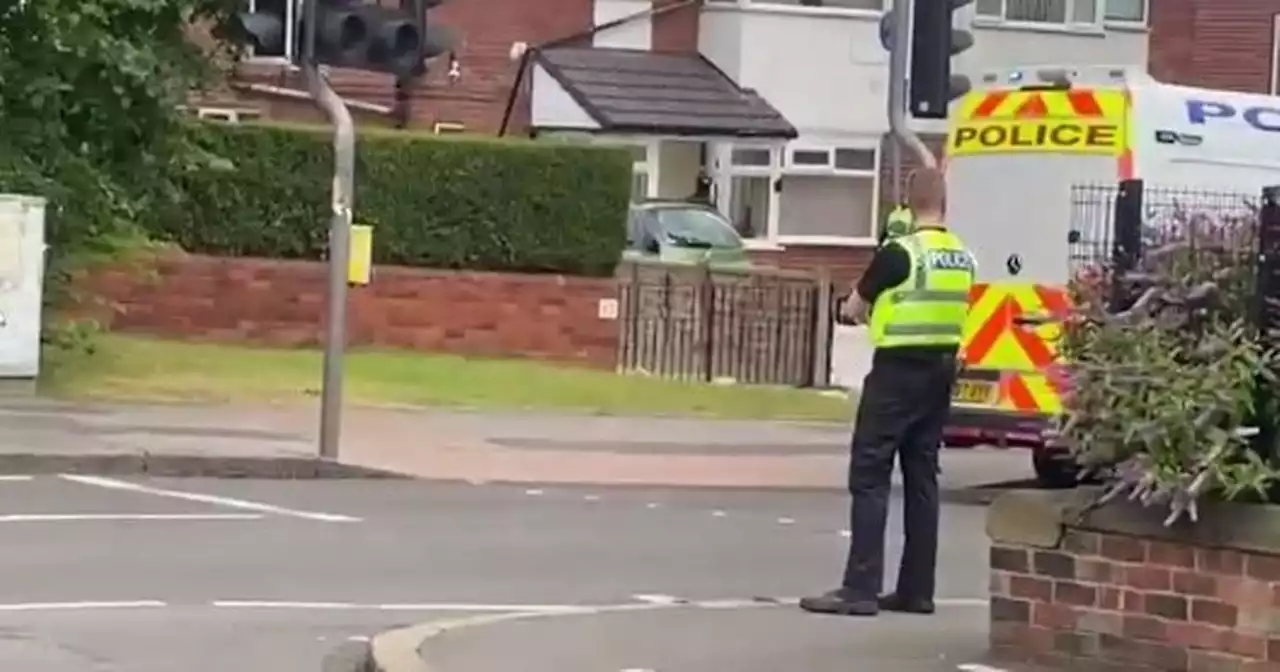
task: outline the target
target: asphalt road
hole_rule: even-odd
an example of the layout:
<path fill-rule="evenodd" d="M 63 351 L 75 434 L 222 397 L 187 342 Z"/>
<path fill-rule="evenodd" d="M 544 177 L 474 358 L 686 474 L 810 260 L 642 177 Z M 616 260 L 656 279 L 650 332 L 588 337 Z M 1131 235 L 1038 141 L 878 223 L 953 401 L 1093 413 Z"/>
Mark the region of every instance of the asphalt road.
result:
<path fill-rule="evenodd" d="M 796 596 L 831 587 L 842 561 L 847 500 L 835 493 L 513 487 L 398 481 L 266 481 L 69 478 L 0 479 L 0 668 L 34 672 L 220 670 L 315 672 L 335 646 L 391 627 L 441 618 L 587 605 L 606 606 L 674 598 L 700 600 Z M 955 643 L 930 654 L 944 661 L 972 654 L 983 639 L 972 602 L 987 595 L 986 547 L 982 508 L 952 506 L 945 511 L 940 594 L 958 604 L 917 626 L 952 631 Z M 709 610 L 575 616 L 585 628 L 634 627 L 666 637 L 653 623 L 688 623 L 676 629 L 691 633 L 707 627 L 702 645 L 741 633 L 734 622 L 756 622 L 763 631 L 793 633 L 798 647 L 817 630 L 849 627 L 842 618 L 804 626 L 789 608 L 766 611 Z M 460 672 L 492 664 L 494 637 L 503 651 L 502 637 L 562 640 L 577 630 L 574 621 L 559 618 L 474 630 L 447 654 Z M 633 649 L 584 661 L 582 669 L 621 669 Z M 683 644 L 661 670 L 694 670 L 684 660 L 706 654 Z M 542 670 L 519 648 L 506 646 L 508 669 Z M 478 636 L 490 644 L 466 648 Z M 466 658 L 481 648 L 489 658 Z"/>

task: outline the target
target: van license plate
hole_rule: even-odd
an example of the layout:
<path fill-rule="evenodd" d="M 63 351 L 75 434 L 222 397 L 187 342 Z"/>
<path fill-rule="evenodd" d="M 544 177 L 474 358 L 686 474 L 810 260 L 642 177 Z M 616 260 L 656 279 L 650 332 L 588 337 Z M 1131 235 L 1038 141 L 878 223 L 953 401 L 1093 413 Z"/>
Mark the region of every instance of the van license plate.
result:
<path fill-rule="evenodd" d="M 963 403 L 984 404 L 993 403 L 996 396 L 997 387 L 994 383 L 985 381 L 961 380 L 956 382 L 952 396 L 952 401 Z"/>

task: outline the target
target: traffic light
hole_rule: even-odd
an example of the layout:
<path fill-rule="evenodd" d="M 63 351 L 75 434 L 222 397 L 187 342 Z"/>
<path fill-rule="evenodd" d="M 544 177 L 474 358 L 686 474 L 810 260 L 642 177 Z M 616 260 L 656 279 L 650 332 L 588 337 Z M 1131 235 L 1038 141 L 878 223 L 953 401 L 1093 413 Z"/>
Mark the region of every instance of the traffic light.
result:
<path fill-rule="evenodd" d="M 317 64 L 389 73 L 401 77 L 411 77 L 425 73 L 425 61 L 450 50 L 453 36 L 445 29 L 434 26 L 428 27 L 427 11 L 440 4 L 441 0 L 402 0 L 399 8 L 383 7 L 375 0 L 313 0 L 316 4 L 315 59 Z M 287 53 L 286 35 L 289 16 L 285 3 L 297 0 L 258 0 L 254 8 L 259 11 L 238 13 L 233 28 L 236 37 L 253 48 L 255 55 L 282 56 L 299 63 L 307 54 L 306 46 L 299 46 L 296 53 Z M 298 6 L 295 43 L 301 45 L 307 34 L 301 1 Z"/>
<path fill-rule="evenodd" d="M 909 84 L 909 110 L 915 118 L 946 119 L 950 102 L 967 93 L 972 88 L 968 76 L 951 74 L 952 57 L 972 48 L 974 42 L 973 34 L 967 30 L 954 28 L 954 14 L 975 0 L 915 0 L 913 14 Z"/>
<path fill-rule="evenodd" d="M 278 57 L 294 57 L 287 53 L 286 24 L 288 20 L 288 11 L 285 4 L 288 0 L 260 0 L 254 5 L 257 11 L 237 13 L 230 26 L 232 39 L 252 47 L 255 56 Z"/>
<path fill-rule="evenodd" d="M 365 4 L 359 0 L 316 0 L 315 58 L 317 63 L 331 66 L 392 73 L 398 75 L 410 75 L 422 67 L 423 53 L 422 14 L 415 16 L 412 8 L 385 8 L 375 4 Z"/>

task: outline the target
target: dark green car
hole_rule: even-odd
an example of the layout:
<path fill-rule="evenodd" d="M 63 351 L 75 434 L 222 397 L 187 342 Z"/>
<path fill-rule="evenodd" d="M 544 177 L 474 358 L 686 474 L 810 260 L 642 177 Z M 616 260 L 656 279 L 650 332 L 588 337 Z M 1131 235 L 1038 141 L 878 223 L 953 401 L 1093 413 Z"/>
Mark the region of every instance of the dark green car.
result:
<path fill-rule="evenodd" d="M 728 220 L 717 209 L 701 203 L 673 200 L 650 200 L 632 204 L 627 225 L 627 246 L 623 260 L 651 260 L 669 263 L 694 264 L 706 263 L 715 266 L 747 267 L 750 263 L 743 240 Z"/>

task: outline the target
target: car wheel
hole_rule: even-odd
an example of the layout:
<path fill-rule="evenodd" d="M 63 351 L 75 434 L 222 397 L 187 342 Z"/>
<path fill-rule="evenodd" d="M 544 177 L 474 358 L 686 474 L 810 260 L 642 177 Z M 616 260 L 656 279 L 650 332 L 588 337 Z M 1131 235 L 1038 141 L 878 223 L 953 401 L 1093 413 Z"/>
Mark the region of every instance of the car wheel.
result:
<path fill-rule="evenodd" d="M 1040 486 L 1047 489 L 1070 489 L 1079 485 L 1080 468 L 1068 454 L 1058 451 L 1033 450 L 1033 465 L 1037 481 Z"/>

